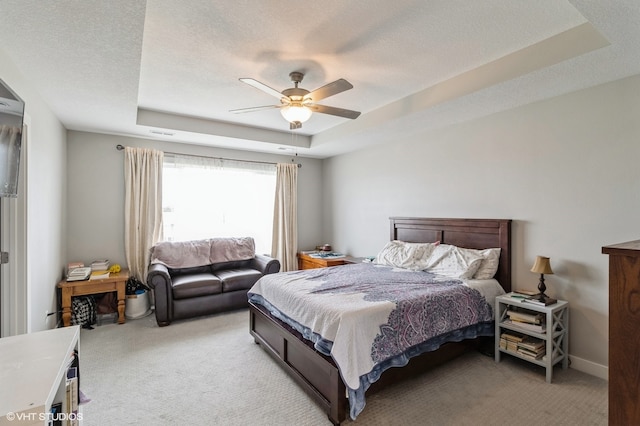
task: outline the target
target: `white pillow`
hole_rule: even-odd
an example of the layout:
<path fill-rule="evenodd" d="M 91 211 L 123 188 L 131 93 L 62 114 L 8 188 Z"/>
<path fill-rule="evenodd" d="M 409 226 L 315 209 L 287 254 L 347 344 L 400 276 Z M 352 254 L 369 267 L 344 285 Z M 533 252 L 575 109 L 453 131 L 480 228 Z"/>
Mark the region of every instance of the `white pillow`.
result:
<path fill-rule="evenodd" d="M 491 249 L 476 250 L 483 258 L 479 268 L 474 275 L 473 278 L 478 279 L 490 279 L 494 278 L 498 268 L 501 249 L 499 248 L 489 248 Z"/>
<path fill-rule="evenodd" d="M 468 279 L 473 277 L 482 262 L 483 257 L 479 254 L 469 250 L 446 244 L 439 244 L 432 252 L 427 262 L 426 271 L 454 278 Z"/>
<path fill-rule="evenodd" d="M 386 244 L 376 257 L 374 263 L 377 264 L 413 270 L 422 270 L 426 267 L 429 256 L 438 243 L 411 243 L 395 240 Z"/>

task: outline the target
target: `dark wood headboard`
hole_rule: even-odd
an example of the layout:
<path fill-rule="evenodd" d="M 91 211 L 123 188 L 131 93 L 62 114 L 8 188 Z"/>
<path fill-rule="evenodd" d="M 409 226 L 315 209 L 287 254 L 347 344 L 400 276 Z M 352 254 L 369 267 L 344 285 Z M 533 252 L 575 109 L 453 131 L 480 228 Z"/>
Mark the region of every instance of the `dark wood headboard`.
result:
<path fill-rule="evenodd" d="M 472 249 L 501 248 L 499 267 L 495 277 L 500 284 L 507 292 L 511 291 L 511 219 L 476 219 L 391 217 L 391 240 L 399 240 L 409 242 L 434 242 L 439 241 L 444 244 L 449 244 Z"/>

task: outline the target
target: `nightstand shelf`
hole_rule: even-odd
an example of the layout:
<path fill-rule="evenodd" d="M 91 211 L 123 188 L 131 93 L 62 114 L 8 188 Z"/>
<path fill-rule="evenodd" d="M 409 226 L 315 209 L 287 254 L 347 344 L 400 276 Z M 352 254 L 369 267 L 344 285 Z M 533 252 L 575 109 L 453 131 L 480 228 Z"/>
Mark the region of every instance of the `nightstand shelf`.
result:
<path fill-rule="evenodd" d="M 555 304 L 544 306 L 531 303 L 519 298 L 512 297 L 508 294 L 496 298 L 495 315 L 495 361 L 500 362 L 501 354 L 505 353 L 546 368 L 546 382 L 551 382 L 554 365 L 562 362 L 563 369 L 568 368 L 568 347 L 569 317 L 568 302 L 559 300 Z M 501 347 L 500 343 L 501 335 L 506 332 L 516 332 L 512 334 L 535 343 L 544 343 L 545 355 L 539 359 L 521 354 L 512 349 Z M 531 315 L 542 314 L 544 319 L 543 332 L 535 331 L 510 322 L 508 312 L 511 310 Z"/>

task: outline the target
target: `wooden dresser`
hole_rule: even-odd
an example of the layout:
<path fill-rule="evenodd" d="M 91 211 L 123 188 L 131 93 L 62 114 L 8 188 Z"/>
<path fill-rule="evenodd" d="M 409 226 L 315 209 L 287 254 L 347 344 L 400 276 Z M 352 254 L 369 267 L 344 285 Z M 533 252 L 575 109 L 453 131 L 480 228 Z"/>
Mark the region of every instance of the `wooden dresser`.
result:
<path fill-rule="evenodd" d="M 640 425 L 640 341 L 638 337 L 640 333 L 640 240 L 636 240 L 602 247 L 602 253 L 609 255 L 609 425 Z"/>

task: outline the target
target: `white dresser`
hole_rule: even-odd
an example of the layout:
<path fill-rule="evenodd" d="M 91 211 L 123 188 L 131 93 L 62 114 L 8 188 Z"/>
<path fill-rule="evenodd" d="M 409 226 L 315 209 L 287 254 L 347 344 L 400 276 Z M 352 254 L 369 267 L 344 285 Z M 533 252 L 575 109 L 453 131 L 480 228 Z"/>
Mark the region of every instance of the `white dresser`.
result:
<path fill-rule="evenodd" d="M 66 403 L 66 375 L 75 350 L 79 349 L 80 326 L 72 326 L 27 334 L 0 338 L 0 426 L 11 425 L 47 425 L 52 404 L 63 402 L 63 412 L 69 412 Z"/>

